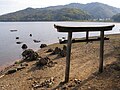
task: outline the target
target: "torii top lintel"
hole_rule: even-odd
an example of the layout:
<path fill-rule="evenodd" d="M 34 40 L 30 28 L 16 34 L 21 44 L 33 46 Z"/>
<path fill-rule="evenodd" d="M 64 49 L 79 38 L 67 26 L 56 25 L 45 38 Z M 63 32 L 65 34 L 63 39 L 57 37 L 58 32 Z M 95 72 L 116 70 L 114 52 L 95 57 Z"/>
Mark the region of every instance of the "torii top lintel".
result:
<path fill-rule="evenodd" d="M 93 31 L 107 31 L 112 30 L 112 28 L 116 25 L 108 25 L 104 26 L 106 25 L 100 26 L 85 26 L 75 27 L 67 26 L 63 26 L 55 25 L 54 23 L 54 26 L 57 30 L 59 32 L 80 32 Z"/>

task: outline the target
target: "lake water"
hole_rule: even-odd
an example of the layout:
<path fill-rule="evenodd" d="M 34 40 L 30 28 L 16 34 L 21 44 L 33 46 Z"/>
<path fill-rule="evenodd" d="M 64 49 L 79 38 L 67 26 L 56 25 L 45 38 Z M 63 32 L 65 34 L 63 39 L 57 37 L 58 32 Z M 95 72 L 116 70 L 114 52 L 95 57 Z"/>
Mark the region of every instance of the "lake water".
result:
<path fill-rule="evenodd" d="M 110 25 L 115 24 L 115 26 L 112 31 L 105 32 L 105 34 L 109 34 L 120 33 L 120 23 L 112 23 L 94 22 L 0 22 L 0 66 L 2 66 L 8 64 L 9 64 L 14 61 L 18 59 L 22 58 L 21 54 L 23 50 L 21 48 L 22 44 L 27 44 L 28 48 L 32 48 L 32 49 L 36 50 L 40 49 L 40 44 L 44 43 L 46 44 L 50 44 L 58 42 L 58 37 L 67 37 L 67 34 L 62 33 L 58 33 L 56 29 L 54 28 L 54 24 L 63 25 L 73 26 L 90 25 Z M 75 33 L 74 32 L 73 37 L 84 37 L 85 35 L 85 33 Z M 90 33 L 91 36 L 94 36 L 99 35 L 99 32 L 93 32 L 95 33 Z M 42 41 L 39 43 L 34 43 L 33 41 L 34 39 Z M 17 44 L 15 43 L 19 41 L 24 42 L 21 44 Z M 19 31 L 12 32 L 9 30 L 17 30 Z M 31 34 L 32 34 L 32 37 L 28 36 Z M 16 39 L 16 37 L 19 37 L 19 39 Z"/>

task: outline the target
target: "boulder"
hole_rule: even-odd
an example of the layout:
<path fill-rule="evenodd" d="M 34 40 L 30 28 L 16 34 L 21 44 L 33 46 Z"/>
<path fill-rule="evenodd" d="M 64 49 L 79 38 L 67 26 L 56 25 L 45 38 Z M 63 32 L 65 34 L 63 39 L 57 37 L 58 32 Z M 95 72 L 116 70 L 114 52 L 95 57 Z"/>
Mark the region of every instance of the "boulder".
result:
<path fill-rule="evenodd" d="M 41 44 L 40 47 L 41 48 L 47 47 L 47 45 L 45 44 Z"/>
<path fill-rule="evenodd" d="M 66 55 L 66 51 L 62 50 L 61 50 L 59 54 L 60 56 L 65 57 Z"/>
<path fill-rule="evenodd" d="M 33 60 L 37 60 L 39 55 L 31 49 L 26 49 L 28 50 L 23 51 L 22 55 L 24 60 L 33 61 Z"/>
<path fill-rule="evenodd" d="M 38 66 L 43 66 L 48 64 L 50 60 L 50 58 L 46 57 L 42 58 L 35 64 Z"/>
<path fill-rule="evenodd" d="M 63 50 L 66 51 L 67 51 L 67 46 L 65 45 L 63 45 Z"/>
<path fill-rule="evenodd" d="M 61 49 L 57 47 L 56 47 L 54 51 L 55 54 L 59 54 L 61 51 Z"/>

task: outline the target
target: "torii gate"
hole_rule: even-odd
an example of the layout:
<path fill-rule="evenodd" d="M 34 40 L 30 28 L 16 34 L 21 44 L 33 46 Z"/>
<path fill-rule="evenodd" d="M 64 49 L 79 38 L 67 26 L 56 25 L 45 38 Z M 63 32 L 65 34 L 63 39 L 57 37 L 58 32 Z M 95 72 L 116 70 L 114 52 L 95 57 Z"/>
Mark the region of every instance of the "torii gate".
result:
<path fill-rule="evenodd" d="M 99 72 L 102 73 L 103 71 L 103 63 L 104 49 L 104 31 L 108 31 L 113 29 L 112 28 L 116 25 L 102 26 L 87 26 L 77 27 L 63 26 L 55 25 L 54 23 L 54 26 L 57 30 L 59 32 L 63 32 L 68 33 L 68 38 L 67 47 L 66 62 L 65 78 L 65 80 L 64 82 L 68 82 L 69 81 L 69 77 L 70 65 L 70 61 L 71 51 L 72 37 L 72 33 L 75 32 L 86 32 L 86 40 L 88 40 L 89 34 L 89 32 L 100 31 L 100 54 L 99 59 L 100 57 L 99 66 Z"/>

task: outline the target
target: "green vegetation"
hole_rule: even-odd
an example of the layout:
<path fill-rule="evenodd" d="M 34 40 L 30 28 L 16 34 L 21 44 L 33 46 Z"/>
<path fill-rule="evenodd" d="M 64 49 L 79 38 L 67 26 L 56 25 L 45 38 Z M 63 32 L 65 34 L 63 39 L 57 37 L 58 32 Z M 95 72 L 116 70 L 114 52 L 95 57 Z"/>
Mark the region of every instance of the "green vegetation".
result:
<path fill-rule="evenodd" d="M 64 8 L 56 10 L 49 10 L 45 9 L 41 10 L 37 10 L 30 8 L 28 8 L 22 11 L 20 11 L 13 13 L 1 16 L 0 19 L 0 21 L 63 21 L 78 20 L 87 20 L 91 18 L 91 16 L 85 12 L 79 9 L 68 8 Z"/>
<path fill-rule="evenodd" d="M 118 14 L 117 14 L 112 17 L 113 21 L 118 22 L 120 22 L 120 13 Z"/>
<path fill-rule="evenodd" d="M 110 19 L 112 16 L 117 14 L 120 13 L 120 8 L 116 8 L 105 4 L 95 2 L 95 3 L 82 4 L 78 3 L 73 3 L 66 5 L 62 5 L 54 6 L 43 8 L 29 8 L 15 12 L 3 15 L 0 16 L 0 21 L 84 21 L 82 20 L 87 21 L 85 20 L 94 21 L 110 21 Z M 118 20 L 119 21 L 117 17 L 116 16 L 114 17 L 113 18 L 114 21 Z"/>

